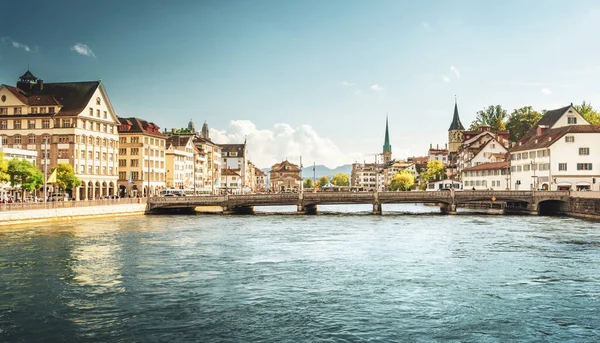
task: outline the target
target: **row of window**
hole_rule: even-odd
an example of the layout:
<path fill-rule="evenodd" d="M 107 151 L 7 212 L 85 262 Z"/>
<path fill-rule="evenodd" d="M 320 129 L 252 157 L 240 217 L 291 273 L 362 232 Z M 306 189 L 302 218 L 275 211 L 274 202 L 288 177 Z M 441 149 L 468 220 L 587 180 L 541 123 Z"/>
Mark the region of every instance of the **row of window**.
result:
<path fill-rule="evenodd" d="M 236 152 L 223 152 L 223 156 L 237 157 L 238 155 L 238 153 Z"/>
<path fill-rule="evenodd" d="M 536 151 L 538 152 L 534 151 L 519 153 L 515 153 L 510 155 L 510 159 L 513 160 L 518 160 L 530 158 L 531 159 L 538 157 L 536 158 L 548 157 L 549 155 L 549 150 L 540 150 Z"/>
<path fill-rule="evenodd" d="M 30 107 L 29 110 L 29 114 L 36 114 L 40 113 L 43 114 L 47 113 L 51 114 L 55 113 L 55 107 L 52 106 L 48 107 L 43 106 L 41 107 Z M 23 114 L 23 107 L 13 107 L 12 112 L 12 114 L 18 115 Z M 8 115 L 9 113 L 9 108 L 7 107 L 0 107 L 0 115 Z"/>
<path fill-rule="evenodd" d="M 470 171 L 463 172 L 466 177 L 483 176 L 489 176 L 504 175 L 508 174 L 506 169 L 501 169 L 503 170 L 490 170 Z"/>
<path fill-rule="evenodd" d="M 38 125 L 38 120 L 32 119 L 24 120 L 18 119 L 16 120 L 0 120 L 0 129 L 6 130 L 11 129 L 36 129 L 40 128 Z M 80 120 L 80 128 L 88 130 L 94 130 L 100 132 L 111 133 L 111 134 L 115 133 L 115 126 L 110 124 L 94 122 L 84 120 Z M 69 118 L 63 118 L 59 119 L 56 119 L 52 128 L 73 128 L 75 127 L 73 119 Z M 51 128 L 51 119 L 41 119 L 41 129 L 47 129 Z M 8 125 L 12 123 L 12 126 Z"/>
<path fill-rule="evenodd" d="M 468 181 L 465 181 L 464 183 L 464 187 L 471 187 L 476 186 L 487 187 L 487 180 L 472 180 Z M 492 180 L 491 183 L 491 187 L 500 187 L 501 185 L 501 181 L 497 180 Z"/>
<path fill-rule="evenodd" d="M 89 107 L 89 116 L 94 116 L 94 108 Z M 100 118 L 101 111 L 100 109 L 96 109 L 96 117 L 99 118 Z M 108 116 L 107 111 L 103 111 L 103 119 L 108 119 Z"/>
<path fill-rule="evenodd" d="M 79 170 L 79 174 L 102 175 L 113 175 L 114 169 L 115 168 L 111 167 L 102 166 L 100 170 L 100 166 L 84 165 L 75 165 L 75 170 Z M 108 170 L 108 174 L 107 173 Z"/>
<path fill-rule="evenodd" d="M 144 144 L 148 144 L 153 145 L 164 147 L 165 145 L 165 139 L 153 138 L 144 137 Z M 123 144 L 132 143 L 140 143 L 140 137 L 136 136 L 130 137 L 125 136 L 121 136 L 120 138 L 119 136 L 119 142 Z"/>
<path fill-rule="evenodd" d="M 545 171 L 549 170 L 549 163 L 543 164 L 537 164 L 518 166 L 511 166 L 511 172 L 532 171 L 538 170 Z M 593 170 L 593 163 L 576 163 L 576 170 L 580 171 L 583 170 Z M 558 163 L 558 171 L 568 171 L 568 167 L 567 163 Z"/>
<path fill-rule="evenodd" d="M 155 173 L 151 172 L 150 175 L 150 181 L 165 181 L 165 175 L 162 173 Z M 129 175 L 131 176 L 131 181 L 135 181 L 139 180 L 139 176 L 140 176 L 139 172 L 135 171 L 131 171 Z M 127 172 L 123 171 L 119 171 L 118 176 L 119 180 L 129 180 Z M 145 177 L 146 175 L 147 177 L 148 173 L 143 173 Z"/>

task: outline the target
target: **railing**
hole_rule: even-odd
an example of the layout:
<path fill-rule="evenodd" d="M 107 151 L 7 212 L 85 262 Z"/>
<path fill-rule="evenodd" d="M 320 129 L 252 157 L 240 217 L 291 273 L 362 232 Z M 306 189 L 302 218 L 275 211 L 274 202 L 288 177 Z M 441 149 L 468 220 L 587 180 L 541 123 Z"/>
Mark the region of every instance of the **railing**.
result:
<path fill-rule="evenodd" d="M 11 211 L 34 210 L 64 208 L 86 207 L 91 206 L 123 205 L 128 204 L 135 204 L 139 203 L 144 204 L 146 203 L 146 198 L 122 198 L 118 199 L 89 200 L 85 201 L 64 201 L 40 202 L 7 203 L 0 203 L 0 211 Z"/>

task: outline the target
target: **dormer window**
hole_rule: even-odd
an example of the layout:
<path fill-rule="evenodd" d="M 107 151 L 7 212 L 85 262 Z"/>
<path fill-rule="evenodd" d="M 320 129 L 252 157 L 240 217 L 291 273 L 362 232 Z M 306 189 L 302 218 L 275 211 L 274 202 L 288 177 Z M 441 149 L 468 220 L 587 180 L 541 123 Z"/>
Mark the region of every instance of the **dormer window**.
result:
<path fill-rule="evenodd" d="M 573 124 L 577 124 L 577 118 L 573 116 L 568 116 L 567 119 L 568 124 L 575 125 Z"/>
<path fill-rule="evenodd" d="M 97 97 L 96 100 L 96 105 L 100 105 L 101 104 L 101 100 L 100 97 Z"/>

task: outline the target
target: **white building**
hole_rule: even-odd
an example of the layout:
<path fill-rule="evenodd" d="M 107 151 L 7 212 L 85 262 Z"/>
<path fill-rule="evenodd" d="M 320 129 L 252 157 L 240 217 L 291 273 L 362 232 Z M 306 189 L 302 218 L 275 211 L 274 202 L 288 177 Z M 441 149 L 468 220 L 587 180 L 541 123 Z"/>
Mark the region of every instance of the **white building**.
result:
<path fill-rule="evenodd" d="M 193 189 L 194 181 L 194 152 L 195 150 L 192 137 L 180 136 L 171 136 L 166 141 L 167 148 L 165 152 L 166 172 L 166 188 L 172 188 L 183 189 L 189 191 Z"/>
<path fill-rule="evenodd" d="M 369 163 L 362 164 L 358 163 L 352 163 L 351 182 L 351 186 L 356 187 L 362 188 L 365 190 L 373 190 L 377 189 L 383 192 L 385 184 L 384 171 L 383 166 L 379 164 Z"/>
<path fill-rule="evenodd" d="M 510 152 L 511 188 L 517 190 L 542 189 L 558 190 L 600 190 L 600 125 L 590 125 L 571 104 L 570 106 L 547 112 L 540 120 Z"/>
<path fill-rule="evenodd" d="M 233 194 L 240 194 L 242 191 L 242 178 L 238 170 L 228 169 L 223 169 L 221 172 L 221 186 L 220 188 L 222 193 Z"/>
<path fill-rule="evenodd" d="M 248 154 L 246 141 L 242 144 L 219 144 L 221 151 L 221 160 L 222 170 L 226 169 L 239 170 L 240 177 L 242 178 L 241 183 L 241 188 L 252 188 L 251 174 L 249 166 Z"/>
<path fill-rule="evenodd" d="M 504 131 L 499 133 L 490 131 L 488 126 L 480 127 L 480 132 L 466 132 L 464 135 L 464 140 L 457 153 L 456 162 L 458 173 L 461 177 L 465 169 L 486 163 L 493 163 L 506 161 L 507 153 L 511 143 L 508 139 L 508 132 Z"/>
<path fill-rule="evenodd" d="M 509 171 L 509 161 L 504 161 L 502 162 L 484 163 L 471 167 L 463 169 L 462 174 L 462 180 L 465 190 L 508 190 L 510 178 Z"/>

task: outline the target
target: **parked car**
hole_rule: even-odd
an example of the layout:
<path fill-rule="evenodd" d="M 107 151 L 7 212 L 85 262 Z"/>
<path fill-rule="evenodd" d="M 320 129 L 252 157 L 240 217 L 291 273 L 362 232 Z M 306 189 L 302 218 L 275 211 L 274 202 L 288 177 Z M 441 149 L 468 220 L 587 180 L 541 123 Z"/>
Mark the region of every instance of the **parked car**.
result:
<path fill-rule="evenodd" d="M 49 201 L 68 201 L 68 196 L 67 194 L 59 193 L 54 193 L 56 194 L 51 194 L 49 197 Z"/>

